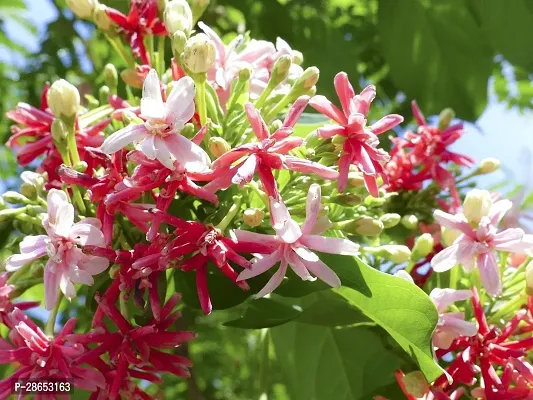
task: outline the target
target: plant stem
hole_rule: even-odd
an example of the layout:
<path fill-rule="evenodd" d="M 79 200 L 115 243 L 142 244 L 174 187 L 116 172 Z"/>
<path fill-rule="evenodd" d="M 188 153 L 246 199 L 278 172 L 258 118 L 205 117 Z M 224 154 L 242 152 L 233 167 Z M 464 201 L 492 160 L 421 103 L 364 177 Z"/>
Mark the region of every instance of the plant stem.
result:
<path fill-rule="evenodd" d="M 160 36 L 158 40 L 158 53 L 157 51 L 158 58 L 158 68 L 160 76 L 162 76 L 165 71 L 165 42 L 166 36 Z"/>
<path fill-rule="evenodd" d="M 288 104 L 291 100 L 291 96 L 288 95 L 290 94 L 286 94 L 268 113 L 265 117 L 265 121 L 267 124 Z"/>
<path fill-rule="evenodd" d="M 206 82 L 206 78 L 204 73 L 203 75 L 199 77 L 195 80 L 196 86 L 196 107 L 200 118 L 200 122 L 201 126 L 205 125 L 207 121 L 206 93 L 206 87 L 205 89 Z"/>
<path fill-rule="evenodd" d="M 47 322 L 45 328 L 45 334 L 50 337 L 54 337 L 54 330 L 56 319 L 62 299 L 63 299 L 63 294 L 60 290 L 59 292 L 57 300 L 55 307 L 52 310 L 50 314 Z"/>
<path fill-rule="evenodd" d="M 118 37 L 119 36 L 113 37 L 106 35 L 107 40 L 109 41 L 111 45 L 123 59 L 126 65 L 130 67 L 134 67 L 135 63 L 133 59 L 130 54 L 126 51 L 122 43 Z"/>
<path fill-rule="evenodd" d="M 226 215 L 222 220 L 217 226 L 217 229 L 224 231 L 233 219 L 237 213 L 240 208 L 242 200 L 243 199 L 239 196 L 234 196 L 233 199 L 234 203 L 230 208 L 230 209 Z"/>

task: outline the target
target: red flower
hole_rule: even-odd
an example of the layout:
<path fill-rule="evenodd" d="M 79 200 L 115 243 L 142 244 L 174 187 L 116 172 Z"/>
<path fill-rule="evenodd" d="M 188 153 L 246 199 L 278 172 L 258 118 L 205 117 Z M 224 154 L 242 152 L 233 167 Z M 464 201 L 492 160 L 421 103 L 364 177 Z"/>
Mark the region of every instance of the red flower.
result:
<path fill-rule="evenodd" d="M 151 65 L 148 53 L 145 47 L 143 40 L 146 35 L 153 35 L 166 36 L 167 32 L 163 23 L 158 16 L 159 13 L 157 5 L 157 0 L 131 0 L 130 9 L 127 16 L 115 9 L 111 8 L 106 9 L 107 15 L 118 25 L 120 29 L 125 35 L 130 44 L 134 56 L 140 58 L 143 64 Z"/>

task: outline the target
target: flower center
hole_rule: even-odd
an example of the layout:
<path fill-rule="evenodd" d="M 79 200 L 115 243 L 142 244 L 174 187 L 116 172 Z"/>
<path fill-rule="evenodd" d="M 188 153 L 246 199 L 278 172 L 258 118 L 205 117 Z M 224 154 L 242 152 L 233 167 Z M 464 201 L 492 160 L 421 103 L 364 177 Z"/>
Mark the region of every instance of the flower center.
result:
<path fill-rule="evenodd" d="M 62 263 L 65 252 L 77 246 L 76 244 L 70 240 L 65 238 L 56 238 L 50 240 L 46 245 L 46 250 L 48 255 L 50 259 L 56 263 Z"/>
<path fill-rule="evenodd" d="M 168 124 L 166 120 L 162 119 L 152 119 L 145 122 L 145 126 L 150 132 L 163 138 L 173 133 L 173 124 Z"/>

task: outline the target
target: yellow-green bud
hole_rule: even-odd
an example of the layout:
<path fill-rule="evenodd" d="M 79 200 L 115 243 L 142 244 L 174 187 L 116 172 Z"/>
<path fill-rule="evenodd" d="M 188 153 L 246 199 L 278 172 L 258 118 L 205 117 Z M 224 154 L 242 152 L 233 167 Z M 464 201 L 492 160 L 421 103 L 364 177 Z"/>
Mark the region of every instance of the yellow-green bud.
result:
<path fill-rule="evenodd" d="M 277 86 L 287 78 L 292 63 L 290 55 L 283 55 L 276 61 L 273 67 L 271 77 L 270 79 L 273 85 Z"/>
<path fill-rule="evenodd" d="M 493 204 L 492 198 L 490 194 L 487 190 L 473 189 L 467 193 L 463 206 L 463 213 L 470 224 L 477 226 L 483 217 L 488 216 L 488 215 Z"/>
<path fill-rule="evenodd" d="M 8 203 L 13 204 L 26 204 L 30 202 L 28 198 L 27 198 L 23 195 L 17 192 L 13 191 L 6 191 L 2 196 L 4 200 Z"/>
<path fill-rule="evenodd" d="M 113 64 L 109 63 L 104 67 L 104 76 L 106 83 L 113 92 L 115 92 L 117 88 L 118 82 L 118 73 L 116 68 Z"/>
<path fill-rule="evenodd" d="M 399 224 L 401 219 L 400 215 L 396 213 L 389 213 L 382 215 L 379 219 L 384 225 L 385 229 L 391 228 Z"/>
<path fill-rule="evenodd" d="M 419 398 L 424 398 L 429 391 L 429 386 L 427 381 L 421 371 L 414 371 L 405 375 L 402 379 L 404 385 L 407 392 L 414 397 Z"/>
<path fill-rule="evenodd" d="M 221 156 L 227 152 L 231 149 L 230 145 L 221 137 L 211 137 L 208 142 L 208 146 L 209 150 L 213 156 L 217 158 Z"/>
<path fill-rule="evenodd" d="M 191 138 L 196 131 L 196 130 L 193 124 L 191 123 L 187 123 L 181 131 L 180 134 L 186 137 Z"/>
<path fill-rule="evenodd" d="M 365 216 L 355 221 L 354 220 L 355 229 L 355 233 L 365 236 L 377 236 L 383 231 L 384 227 L 383 223 L 380 221 L 367 216 Z"/>
<path fill-rule="evenodd" d="M 20 190 L 21 194 L 27 198 L 32 200 L 36 199 L 37 195 L 37 190 L 35 186 L 27 183 L 22 183 L 21 186 Z"/>
<path fill-rule="evenodd" d="M 319 76 L 319 69 L 316 67 L 308 67 L 296 81 L 290 92 L 293 95 L 299 95 L 304 93 L 311 89 L 318 82 Z"/>
<path fill-rule="evenodd" d="M 395 263 L 400 264 L 406 262 L 410 259 L 411 255 L 411 251 L 407 246 L 401 245 L 385 245 L 377 247 L 368 247 L 364 249 L 365 251 L 379 256 L 387 259 Z"/>
<path fill-rule="evenodd" d="M 479 169 L 479 173 L 484 174 L 492 173 L 500 168 L 500 160 L 499 160 L 495 158 L 484 158 L 480 163 Z"/>
<path fill-rule="evenodd" d="M 92 16 L 94 11 L 98 4 L 98 0 L 66 0 L 67 5 L 77 17 L 84 19 L 88 19 Z"/>
<path fill-rule="evenodd" d="M 121 267 L 120 265 L 116 265 L 116 264 L 109 268 L 109 276 L 113 279 L 115 279 L 118 275 L 120 271 Z"/>
<path fill-rule="evenodd" d="M 401 221 L 402 225 L 408 229 L 412 230 L 416 228 L 418 225 L 418 218 L 414 215 L 406 215 L 402 217 Z"/>
<path fill-rule="evenodd" d="M 525 272 L 526 288 L 526 292 L 529 296 L 533 296 L 533 261 L 530 261 L 526 267 Z"/>
<path fill-rule="evenodd" d="M 452 245 L 455 240 L 461 235 L 461 232 L 444 227 L 441 227 L 441 234 L 442 242 L 445 247 Z"/>
<path fill-rule="evenodd" d="M 297 65 L 301 65 L 302 64 L 304 60 L 303 55 L 300 51 L 293 50 L 292 53 L 292 62 Z"/>
<path fill-rule="evenodd" d="M 176 58 L 180 59 L 183 52 L 185 48 L 185 46 L 187 42 L 187 35 L 182 31 L 177 31 L 171 36 L 171 41 L 173 53 L 174 54 Z"/>
<path fill-rule="evenodd" d="M 349 186 L 354 187 L 360 187 L 364 186 L 364 178 L 362 173 L 358 172 L 349 172 L 348 177 L 348 182 Z"/>
<path fill-rule="evenodd" d="M 123 117 L 125 125 L 126 124 L 142 124 L 144 121 L 140 118 L 134 113 L 128 110 L 127 110 L 123 112 Z"/>
<path fill-rule="evenodd" d="M 48 104 L 51 110 L 56 117 L 65 117 L 70 118 L 76 115 L 80 102 L 80 95 L 78 89 L 73 85 L 63 79 L 61 79 L 54 82 L 51 86 L 48 92 L 47 97 Z"/>
<path fill-rule="evenodd" d="M 366 197 L 364 201 L 365 206 L 372 208 L 379 207 L 383 206 L 385 204 L 386 200 L 385 198 L 381 197 L 374 197 L 371 195 L 370 195 Z"/>
<path fill-rule="evenodd" d="M 355 206 L 361 204 L 362 198 L 359 196 L 355 194 L 340 194 L 333 196 L 330 198 L 331 202 L 342 205 L 347 206 Z"/>
<path fill-rule="evenodd" d="M 447 108 L 443 110 L 442 110 L 439 116 L 439 129 L 443 129 L 447 128 L 455 117 L 455 113 L 452 108 Z"/>
<path fill-rule="evenodd" d="M 21 212 L 19 209 L 13 208 L 5 208 L 7 209 L 0 210 L 0 222 L 8 221 Z"/>
<path fill-rule="evenodd" d="M 239 70 L 239 78 L 237 78 L 241 81 L 247 81 L 250 79 L 252 71 L 251 70 L 249 67 L 244 67 Z"/>
<path fill-rule="evenodd" d="M 246 210 L 245 211 L 243 215 L 243 220 L 245 224 L 251 227 L 256 227 L 260 225 L 263 221 L 265 216 L 265 213 L 258 209 L 254 209 L 250 208 Z"/>
<path fill-rule="evenodd" d="M 86 171 L 88 167 L 88 166 L 87 162 L 83 161 L 80 161 L 80 162 L 74 165 L 73 168 L 75 170 L 78 172 L 82 172 L 82 173 Z"/>
<path fill-rule="evenodd" d="M 434 244 L 434 240 L 432 235 L 428 233 L 424 233 L 419 237 L 416 240 L 412 250 L 413 260 L 417 260 L 430 254 L 433 249 Z"/>
<path fill-rule="evenodd" d="M 165 26 L 170 35 L 173 35 L 175 32 L 182 31 L 188 36 L 193 26 L 193 20 L 191 8 L 186 0 L 172 0 L 167 3 L 164 13 L 164 18 Z"/>
<path fill-rule="evenodd" d="M 121 71 L 120 75 L 123 81 L 127 84 L 135 88 L 139 89 L 143 87 L 143 83 L 139 78 L 139 77 L 135 68 L 128 68 Z"/>
<path fill-rule="evenodd" d="M 194 73 L 200 74 L 201 73 L 205 73 L 215 64 L 216 49 L 212 40 L 205 34 L 199 33 L 188 40 L 185 46 L 182 57 L 183 62 L 187 69 Z"/>
<path fill-rule="evenodd" d="M 336 146 L 337 147 L 343 146 L 346 139 L 344 136 L 340 135 L 335 135 L 332 139 L 332 144 Z"/>
<path fill-rule="evenodd" d="M 93 17 L 95 23 L 98 27 L 98 28 L 104 32 L 108 32 L 112 27 L 113 25 L 111 20 L 107 14 L 106 9 L 107 11 L 107 6 L 101 4 L 96 7 Z"/>
<path fill-rule="evenodd" d="M 101 86 L 99 90 L 99 99 L 100 103 L 104 104 L 108 103 L 108 99 L 110 94 L 110 89 L 108 86 L 104 85 L 105 86 Z"/>
<path fill-rule="evenodd" d="M 55 143 L 57 144 L 62 143 L 66 141 L 68 136 L 68 129 L 64 122 L 56 117 L 52 123 L 51 127 L 51 131 L 52 137 Z"/>

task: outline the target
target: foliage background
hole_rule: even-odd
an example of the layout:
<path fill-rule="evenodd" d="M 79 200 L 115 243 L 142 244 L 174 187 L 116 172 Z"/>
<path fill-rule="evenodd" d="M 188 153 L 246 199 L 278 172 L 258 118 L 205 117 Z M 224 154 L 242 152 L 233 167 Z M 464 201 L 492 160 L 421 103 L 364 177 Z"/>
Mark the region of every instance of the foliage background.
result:
<path fill-rule="evenodd" d="M 203 20 L 225 34 L 249 30 L 252 37 L 274 41 L 278 35 L 303 53 L 305 66 L 317 65 L 321 72 L 318 91 L 333 99 L 333 75 L 345 70 L 353 82 L 362 86 L 370 82 L 378 86 L 379 106 L 375 113 L 397 112 L 411 119 L 409 101 L 415 97 L 427 116 L 438 114 L 444 107 L 452 107 L 459 118 L 472 122 L 471 132 L 457 145 L 478 159 L 485 155 L 503 159 L 506 177 L 524 184 L 532 184 L 531 164 L 519 156 L 521 149 L 533 149 L 533 130 L 531 126 L 533 54 L 528 44 L 533 35 L 533 4 L 526 0 L 400 0 L 213 0 Z M 335 301 L 322 291 L 297 300 L 291 307 L 304 307 L 310 303 L 322 305 L 311 314 L 267 331 L 247 331 L 233 327 L 214 328 L 223 322 L 238 318 L 243 310 L 233 308 L 201 319 L 193 310 L 184 312 L 183 324 L 194 323 L 203 340 L 184 349 L 195 361 L 194 377 L 187 382 L 170 380 L 162 390 L 167 398 L 212 399 L 253 399 L 264 393 L 274 399 L 367 399 L 377 392 L 399 399 L 392 375 L 394 368 L 409 367 L 411 361 L 385 333 L 352 309 L 338 308 Z M 79 86 L 81 92 L 98 95 L 89 83 L 103 84 L 101 70 L 108 61 L 123 67 L 100 34 L 88 23 L 75 20 L 63 0 L 1 0 L 0 8 L 0 111 L 2 115 L 21 101 L 37 105 L 43 83 L 62 77 Z M 17 185 L 18 168 L 10 151 L 0 145 L 0 192 Z M 0 144 L 9 137 L 9 121 L 3 117 L 0 121 Z M 128 0 L 110 0 L 101 2 L 124 11 L 128 9 Z M 289 312 L 274 302 L 267 307 L 274 317 Z M 75 311 L 81 320 L 90 317 L 90 311 L 80 305 Z M 43 294 L 34 291 L 25 295 L 30 298 Z"/>

